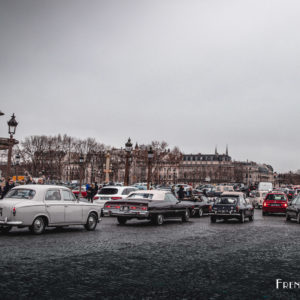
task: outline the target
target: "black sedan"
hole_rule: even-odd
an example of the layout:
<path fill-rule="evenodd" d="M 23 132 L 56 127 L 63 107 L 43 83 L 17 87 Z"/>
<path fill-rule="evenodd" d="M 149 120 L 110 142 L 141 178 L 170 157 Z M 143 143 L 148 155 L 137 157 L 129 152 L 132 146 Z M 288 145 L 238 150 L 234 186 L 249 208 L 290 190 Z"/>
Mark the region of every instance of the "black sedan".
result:
<path fill-rule="evenodd" d="M 203 195 L 198 195 L 190 198 L 185 198 L 182 200 L 185 204 L 189 205 L 190 212 L 190 216 L 192 217 L 196 216 L 201 217 L 204 215 L 202 214 L 208 214 L 210 211 L 212 204 L 213 203 L 209 201 L 208 198 Z"/>
<path fill-rule="evenodd" d="M 184 222 L 188 222 L 190 215 L 190 205 L 185 203 L 184 201 L 179 201 L 171 192 L 158 190 L 143 191 L 137 191 L 133 192 L 126 198 L 122 200 L 114 200 L 106 202 L 103 209 L 103 216 L 116 217 L 120 225 L 124 225 L 129 219 L 149 220 L 158 225 L 162 225 L 165 219 L 180 218 Z"/>
<path fill-rule="evenodd" d="M 298 224 L 300 224 L 300 195 L 299 195 L 294 198 L 286 209 L 286 221 L 290 221 L 292 219 L 296 219 Z"/>
<path fill-rule="evenodd" d="M 246 217 L 250 221 L 254 221 L 254 207 L 250 204 L 249 200 L 244 198 L 244 194 L 237 192 L 232 192 L 230 193 L 224 193 L 218 198 L 216 200 L 213 206 L 210 214 L 211 216 L 211 223 L 215 223 L 217 219 L 221 219 L 225 220 L 232 219 L 238 219 L 242 223 L 244 223 Z"/>

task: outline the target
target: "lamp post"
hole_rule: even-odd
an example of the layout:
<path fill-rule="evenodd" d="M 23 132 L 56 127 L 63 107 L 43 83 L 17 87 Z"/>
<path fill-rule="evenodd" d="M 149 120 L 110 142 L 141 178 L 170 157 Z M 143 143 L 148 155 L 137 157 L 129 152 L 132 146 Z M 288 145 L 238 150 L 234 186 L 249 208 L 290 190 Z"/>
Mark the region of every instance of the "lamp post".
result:
<path fill-rule="evenodd" d="M 20 163 L 20 156 L 17 154 L 15 157 L 15 167 L 16 179 L 16 183 L 18 180 L 18 167 Z"/>
<path fill-rule="evenodd" d="M 84 158 L 82 154 L 80 154 L 79 161 L 79 177 L 80 181 L 79 192 L 78 197 L 79 201 L 81 196 L 82 196 L 81 194 L 82 178 L 82 168 L 84 160 Z"/>
<path fill-rule="evenodd" d="M 12 149 L 14 144 L 14 140 L 13 137 L 16 131 L 16 126 L 17 128 L 18 123 L 15 118 L 15 115 L 13 114 L 10 120 L 7 122 L 8 126 L 8 132 L 10 136 L 9 141 L 8 155 L 7 164 L 7 177 L 9 177 L 10 176 L 11 164 Z"/>
<path fill-rule="evenodd" d="M 124 185 L 124 186 L 128 186 L 129 184 L 129 167 L 130 169 L 129 159 L 131 155 L 132 147 L 131 139 L 129 138 L 126 144 L 125 145 L 126 157 L 125 168 Z"/>
<path fill-rule="evenodd" d="M 154 153 L 153 155 L 153 150 L 151 146 L 150 147 L 148 151 L 148 168 L 147 185 L 147 190 L 151 189 L 150 188 L 151 179 L 152 175 L 152 161 L 153 157 Z"/>

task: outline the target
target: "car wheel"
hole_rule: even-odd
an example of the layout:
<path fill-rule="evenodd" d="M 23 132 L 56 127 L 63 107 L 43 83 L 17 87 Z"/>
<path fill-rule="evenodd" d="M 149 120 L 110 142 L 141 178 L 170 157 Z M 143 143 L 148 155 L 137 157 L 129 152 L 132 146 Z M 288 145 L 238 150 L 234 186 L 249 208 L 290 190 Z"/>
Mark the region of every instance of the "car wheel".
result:
<path fill-rule="evenodd" d="M 263 211 L 262 214 L 264 216 L 268 215 L 266 214 L 268 213 Z"/>
<path fill-rule="evenodd" d="M 203 215 L 203 209 L 201 208 L 199 208 L 199 217 L 202 217 Z"/>
<path fill-rule="evenodd" d="M 157 225 L 162 225 L 164 222 L 164 216 L 161 214 L 157 214 L 154 218 L 154 223 Z"/>
<path fill-rule="evenodd" d="M 190 215 L 191 217 L 195 216 L 196 212 L 194 208 L 192 210 L 191 208 Z"/>
<path fill-rule="evenodd" d="M 240 223 L 244 223 L 245 221 L 245 217 L 244 212 L 242 212 L 240 218 L 239 219 Z"/>
<path fill-rule="evenodd" d="M 90 213 L 87 219 L 87 221 L 85 225 L 84 226 L 86 230 L 91 231 L 96 230 L 94 229 L 98 226 L 97 225 L 98 220 L 96 215 L 94 214 L 96 213 Z"/>
<path fill-rule="evenodd" d="M 183 217 L 182 215 L 182 222 L 188 222 L 190 217 L 190 214 L 188 209 L 186 209 L 184 215 Z"/>
<path fill-rule="evenodd" d="M 290 221 L 290 217 L 288 213 L 286 213 L 286 221 Z M 297 219 L 298 221 L 298 216 Z M 299 214 L 298 215 L 299 217 Z"/>
<path fill-rule="evenodd" d="M 297 223 L 300 224 L 300 213 L 298 213 L 297 216 Z"/>
<path fill-rule="evenodd" d="M 216 223 L 216 217 L 212 216 L 211 217 L 211 223 Z"/>
<path fill-rule="evenodd" d="M 39 235 L 43 233 L 45 229 L 46 225 L 45 221 L 43 217 L 37 217 L 33 222 L 31 226 L 29 228 L 31 232 L 32 233 L 36 235 Z"/>
<path fill-rule="evenodd" d="M 253 213 L 250 217 L 249 215 L 249 221 L 253 221 L 254 219 L 254 211 Z"/>
<path fill-rule="evenodd" d="M 8 233 L 12 228 L 12 226 L 7 226 L 5 227 L 0 227 L 0 232 L 4 234 Z"/>
<path fill-rule="evenodd" d="M 123 217 L 117 217 L 118 223 L 121 225 L 125 225 L 127 221 L 127 218 Z"/>

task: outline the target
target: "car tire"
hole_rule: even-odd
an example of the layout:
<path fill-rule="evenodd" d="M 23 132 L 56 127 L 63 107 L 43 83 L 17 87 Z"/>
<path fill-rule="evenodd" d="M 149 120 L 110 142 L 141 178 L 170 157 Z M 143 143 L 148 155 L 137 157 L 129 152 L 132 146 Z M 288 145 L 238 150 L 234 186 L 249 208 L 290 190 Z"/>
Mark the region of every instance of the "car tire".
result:
<path fill-rule="evenodd" d="M 32 225 L 29 228 L 32 234 L 36 235 L 40 235 L 41 234 L 45 231 L 46 225 L 45 219 L 42 217 L 38 217 L 33 221 Z"/>
<path fill-rule="evenodd" d="M 286 213 L 286 221 L 290 221 L 291 220 L 290 216 Z"/>
<path fill-rule="evenodd" d="M 300 224 L 300 213 L 297 214 L 297 219 L 296 219 L 298 224 Z"/>
<path fill-rule="evenodd" d="M 241 215 L 239 219 L 240 223 L 244 223 L 245 221 L 245 217 L 244 212 L 241 212 Z"/>
<path fill-rule="evenodd" d="M 182 222 L 188 222 L 190 217 L 190 213 L 188 209 L 186 209 L 184 215 L 183 217 L 182 215 Z"/>
<path fill-rule="evenodd" d="M 199 217 L 202 217 L 203 215 L 203 209 L 201 208 L 199 208 L 199 212 L 198 213 Z"/>
<path fill-rule="evenodd" d="M 125 217 L 119 217 L 121 216 L 117 217 L 117 222 L 118 220 L 119 225 L 125 225 L 127 221 L 127 218 Z"/>
<path fill-rule="evenodd" d="M 4 234 L 7 234 L 12 228 L 12 226 L 7 226 L 5 227 L 0 227 L 0 232 Z"/>
<path fill-rule="evenodd" d="M 253 213 L 250 217 L 249 215 L 249 221 L 253 221 L 254 219 L 254 211 Z"/>
<path fill-rule="evenodd" d="M 157 214 L 156 216 L 155 214 L 154 220 L 154 224 L 157 225 L 162 225 L 164 222 L 164 218 L 163 214 Z"/>
<path fill-rule="evenodd" d="M 87 219 L 87 221 L 85 225 L 84 226 L 86 230 L 90 231 L 94 231 L 96 229 L 98 221 L 97 215 L 94 213 L 90 213 Z"/>
<path fill-rule="evenodd" d="M 211 216 L 211 223 L 216 223 L 216 217 L 215 216 Z"/>
<path fill-rule="evenodd" d="M 262 214 L 262 216 L 266 216 L 267 214 L 268 213 L 263 211 Z"/>

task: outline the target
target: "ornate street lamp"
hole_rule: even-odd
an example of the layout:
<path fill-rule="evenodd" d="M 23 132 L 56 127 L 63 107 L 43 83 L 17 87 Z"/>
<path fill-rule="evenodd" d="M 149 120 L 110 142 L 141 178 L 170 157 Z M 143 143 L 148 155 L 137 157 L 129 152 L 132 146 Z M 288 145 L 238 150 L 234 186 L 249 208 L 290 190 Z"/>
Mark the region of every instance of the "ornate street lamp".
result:
<path fill-rule="evenodd" d="M 131 155 L 132 147 L 131 139 L 129 138 L 126 144 L 125 145 L 126 157 L 125 168 L 124 185 L 124 186 L 128 186 L 129 184 L 129 170 L 130 166 L 129 159 Z"/>
<path fill-rule="evenodd" d="M 79 201 L 81 196 L 82 196 L 81 192 L 82 180 L 82 167 L 84 162 L 84 158 L 81 152 L 79 159 L 79 175 L 80 183 L 78 197 Z"/>
<path fill-rule="evenodd" d="M 150 188 L 151 179 L 152 175 L 152 161 L 154 154 L 152 147 L 150 145 L 150 147 L 148 151 L 148 168 L 147 185 L 147 190 L 151 189 Z"/>
<path fill-rule="evenodd" d="M 9 177 L 10 176 L 11 164 L 12 149 L 14 144 L 15 144 L 15 140 L 13 139 L 13 135 L 15 134 L 18 123 L 15 118 L 15 115 L 13 114 L 10 120 L 7 122 L 8 126 L 8 132 L 10 136 L 9 141 L 8 153 L 7 166 L 7 177 Z"/>
<path fill-rule="evenodd" d="M 7 122 L 9 130 L 8 131 L 9 135 L 10 133 L 10 137 L 12 140 L 14 133 L 15 135 L 17 124 L 18 126 L 18 123 L 15 118 L 15 117 L 14 113 L 11 117 L 11 119 Z"/>

